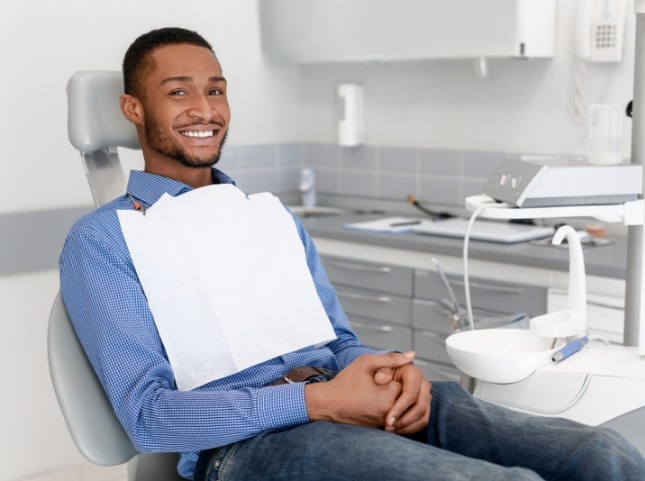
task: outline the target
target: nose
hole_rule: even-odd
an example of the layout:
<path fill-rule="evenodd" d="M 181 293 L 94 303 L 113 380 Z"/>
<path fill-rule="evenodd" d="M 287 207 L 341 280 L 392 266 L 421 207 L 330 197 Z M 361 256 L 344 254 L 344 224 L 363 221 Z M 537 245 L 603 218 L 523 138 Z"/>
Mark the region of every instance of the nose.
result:
<path fill-rule="evenodd" d="M 216 115 L 214 107 L 210 101 L 208 96 L 202 93 L 193 96 L 192 101 L 187 112 L 188 115 L 193 118 L 199 119 L 203 121 L 207 121 L 211 120 Z"/>

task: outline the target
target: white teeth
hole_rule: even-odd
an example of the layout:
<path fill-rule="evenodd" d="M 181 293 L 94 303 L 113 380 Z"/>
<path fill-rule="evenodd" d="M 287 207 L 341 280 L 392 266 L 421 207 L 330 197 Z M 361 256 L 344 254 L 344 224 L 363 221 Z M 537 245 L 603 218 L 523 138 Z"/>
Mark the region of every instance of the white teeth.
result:
<path fill-rule="evenodd" d="M 214 133 L 213 131 L 184 131 L 186 132 L 182 132 L 182 135 L 189 137 L 200 138 L 204 138 L 211 137 L 215 134 Z"/>

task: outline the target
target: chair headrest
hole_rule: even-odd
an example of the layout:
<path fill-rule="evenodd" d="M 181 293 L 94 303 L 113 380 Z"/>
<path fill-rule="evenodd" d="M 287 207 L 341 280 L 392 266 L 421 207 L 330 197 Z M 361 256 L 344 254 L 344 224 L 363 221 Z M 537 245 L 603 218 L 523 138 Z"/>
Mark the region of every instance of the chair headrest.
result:
<path fill-rule="evenodd" d="M 93 152 L 108 147 L 124 147 L 134 149 L 141 149 L 134 125 L 125 119 L 120 109 L 120 96 L 123 92 L 123 81 L 121 72 L 115 71 L 79 71 L 70 78 L 67 85 L 68 111 L 68 133 L 70 141 L 75 148 L 82 152 Z"/>

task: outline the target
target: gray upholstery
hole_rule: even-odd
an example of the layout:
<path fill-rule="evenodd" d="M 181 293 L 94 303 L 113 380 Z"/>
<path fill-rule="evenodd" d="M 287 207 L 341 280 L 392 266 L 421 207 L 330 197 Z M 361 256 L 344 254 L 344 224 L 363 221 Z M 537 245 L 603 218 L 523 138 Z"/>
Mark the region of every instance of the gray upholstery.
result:
<path fill-rule="evenodd" d="M 71 435 L 77 447 L 83 456 L 93 463 L 106 466 L 116 465 L 125 463 L 138 453 L 133 446 L 114 413 L 106 395 L 88 360 L 76 335 L 59 294 L 55 299 L 51 312 L 48 333 L 48 351 L 50 372 L 55 391 L 62 411 Z"/>
<path fill-rule="evenodd" d="M 68 106 L 68 133 L 71 144 L 78 150 L 82 152 L 92 152 L 108 147 L 115 147 L 119 146 L 134 149 L 140 148 L 139 143 L 134 126 L 124 118 L 120 110 L 120 96 L 123 92 L 123 83 L 121 71 L 79 71 L 72 76 L 67 84 Z"/>
<path fill-rule="evenodd" d="M 139 454 L 132 444 L 117 418 L 102 387 L 89 362 L 77 337 L 59 294 L 54 301 L 50 316 L 48 334 L 48 352 L 50 373 L 55 392 L 70 433 L 80 453 L 92 463 L 104 466 L 113 466 L 128 462 L 128 480 L 133 481 L 178 481 L 183 479 L 176 472 L 178 455 L 170 453 L 153 453 Z"/>
<path fill-rule="evenodd" d="M 70 142 L 80 153 L 96 205 L 101 205 L 124 193 L 125 179 L 117 152 L 117 147 L 136 149 L 140 148 L 135 127 L 125 119 L 120 110 L 120 96 L 123 91 L 122 73 L 114 71 L 79 71 L 71 77 L 67 85 L 68 113 L 68 133 Z"/>
<path fill-rule="evenodd" d="M 176 473 L 177 453 L 138 453 L 119 422 L 99 381 L 77 337 L 59 294 L 55 299 L 50 315 L 48 335 L 48 353 L 51 378 L 57 398 L 72 438 L 81 454 L 92 463 L 107 466 L 119 465 L 128 462 L 128 481 L 178 481 L 183 479 Z M 100 206 L 125 192 L 126 183 L 116 147 L 140 148 L 135 128 L 121 114 L 119 100 L 123 87 L 121 72 L 110 71 L 82 71 L 73 75 L 67 85 L 68 107 L 68 129 L 70 142 L 81 154 L 96 205 Z"/>

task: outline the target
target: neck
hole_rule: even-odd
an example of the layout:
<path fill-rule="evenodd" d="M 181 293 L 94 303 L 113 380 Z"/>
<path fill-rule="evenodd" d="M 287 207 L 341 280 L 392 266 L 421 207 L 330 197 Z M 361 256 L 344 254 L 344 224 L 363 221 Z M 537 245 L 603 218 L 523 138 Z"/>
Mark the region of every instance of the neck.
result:
<path fill-rule="evenodd" d="M 210 167 L 192 168 L 162 168 L 158 167 L 152 168 L 146 164 L 145 169 L 145 172 L 170 178 L 179 182 L 181 182 L 195 189 L 213 184 L 212 175 L 212 170 Z"/>

